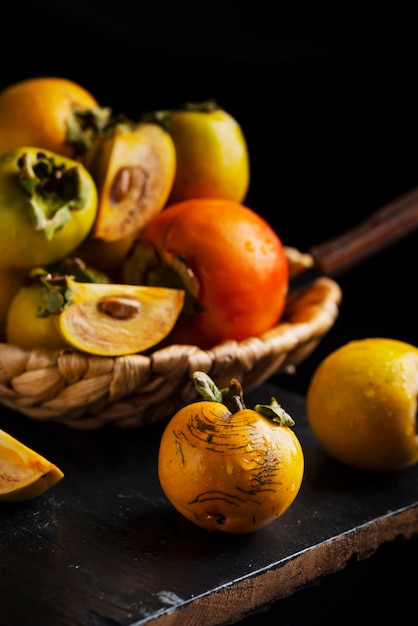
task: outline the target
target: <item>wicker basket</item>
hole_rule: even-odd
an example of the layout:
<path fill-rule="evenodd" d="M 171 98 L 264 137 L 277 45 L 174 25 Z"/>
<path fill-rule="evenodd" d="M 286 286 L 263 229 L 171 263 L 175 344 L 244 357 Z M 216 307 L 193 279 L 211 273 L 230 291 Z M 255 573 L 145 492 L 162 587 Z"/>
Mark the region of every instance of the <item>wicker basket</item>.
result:
<path fill-rule="evenodd" d="M 259 385 L 273 374 L 294 368 L 311 353 L 336 320 L 341 299 L 341 291 L 337 283 L 327 278 L 320 278 L 314 283 L 289 295 L 284 313 L 278 325 L 262 335 L 241 342 L 227 341 L 207 351 L 188 345 L 174 345 L 156 350 L 147 356 L 142 354 L 111 358 L 88 355 L 69 350 L 22 349 L 10 344 L 0 344 L 0 403 L 38 421 L 52 420 L 79 429 L 95 429 L 111 423 L 119 427 L 138 427 L 167 418 L 182 406 L 198 398 L 189 375 L 196 370 L 206 371 L 221 388 L 227 386 L 233 377 L 238 378 L 247 392 Z M 289 247 L 286 249 L 291 277 L 313 264 L 312 257 Z"/>

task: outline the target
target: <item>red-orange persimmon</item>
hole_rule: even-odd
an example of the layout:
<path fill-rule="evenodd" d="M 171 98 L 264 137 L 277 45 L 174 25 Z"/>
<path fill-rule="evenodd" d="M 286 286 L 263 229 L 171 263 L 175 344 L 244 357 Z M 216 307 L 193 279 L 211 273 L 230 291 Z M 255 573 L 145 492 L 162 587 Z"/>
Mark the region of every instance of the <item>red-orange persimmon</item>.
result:
<path fill-rule="evenodd" d="M 169 338 L 170 343 L 192 344 L 207 349 L 225 340 L 243 340 L 251 336 L 256 336 L 273 327 L 279 320 L 284 309 L 288 287 L 288 262 L 282 242 L 277 234 L 264 218 L 248 207 L 236 202 L 219 199 L 198 198 L 186 200 L 167 207 L 145 227 L 125 264 L 123 279 L 128 282 L 139 282 L 152 285 L 181 286 L 186 289 L 187 295 L 185 308 Z M 148 252 L 144 252 L 144 245 L 148 247 Z M 150 243 L 153 251 L 150 255 Z"/>

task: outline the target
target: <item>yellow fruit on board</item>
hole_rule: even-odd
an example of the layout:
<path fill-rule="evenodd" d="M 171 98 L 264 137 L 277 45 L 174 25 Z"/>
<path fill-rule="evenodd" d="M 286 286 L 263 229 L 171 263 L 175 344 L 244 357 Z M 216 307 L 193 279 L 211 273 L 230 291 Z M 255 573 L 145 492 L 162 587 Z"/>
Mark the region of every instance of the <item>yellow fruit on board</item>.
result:
<path fill-rule="evenodd" d="M 276 520 L 290 507 L 300 490 L 304 471 L 304 457 L 301 445 L 292 428 L 294 422 L 273 397 L 270 405 L 258 405 L 253 409 L 246 408 L 243 402 L 241 385 L 234 378 L 229 388 L 220 391 L 204 372 L 193 372 L 194 385 L 205 399 L 182 407 L 169 421 L 161 438 L 158 460 L 158 473 L 161 486 L 170 503 L 189 521 L 206 530 L 233 533 L 252 533 Z"/>
<path fill-rule="evenodd" d="M 328 355 L 315 370 L 307 390 L 306 405 L 308 421 L 316 437 L 330 456 L 347 465 L 358 469 L 380 472 L 400 471 L 418 462 L 417 398 L 418 392 L 418 348 L 402 341 L 385 338 L 367 338 L 349 342 Z"/>
<path fill-rule="evenodd" d="M 156 345 L 169 334 L 177 320 L 184 304 L 184 290 L 177 289 L 116 284 L 79 283 L 67 276 L 66 302 L 60 314 L 52 316 L 59 334 L 69 346 L 82 351 L 100 356 L 119 356 L 141 352 Z"/>
<path fill-rule="evenodd" d="M 63 472 L 54 464 L 3 430 L 0 430 L 0 501 L 19 501 L 33 499 L 58 483 L 64 476 Z"/>

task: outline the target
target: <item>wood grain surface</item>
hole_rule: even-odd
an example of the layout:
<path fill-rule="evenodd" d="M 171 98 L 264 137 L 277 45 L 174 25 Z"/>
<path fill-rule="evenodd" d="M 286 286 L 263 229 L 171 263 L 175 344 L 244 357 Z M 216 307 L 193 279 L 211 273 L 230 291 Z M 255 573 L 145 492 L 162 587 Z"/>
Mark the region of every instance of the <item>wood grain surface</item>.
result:
<path fill-rule="evenodd" d="M 64 479 L 54 488 L 32 501 L 0 505 L 0 623 L 4 626 L 20 625 L 65 626 L 123 626 L 189 624 L 219 625 L 233 623 L 272 601 L 289 596 L 306 584 L 343 569 L 351 559 L 361 560 L 372 555 L 379 546 L 400 536 L 407 538 L 418 532 L 418 466 L 394 475 L 365 474 L 336 464 L 323 453 L 307 427 L 303 397 L 267 383 L 247 397 L 247 404 L 269 400 L 273 393 L 296 421 L 295 430 L 304 448 L 306 464 L 304 480 L 296 501 L 284 515 L 268 527 L 250 535 L 231 535 L 206 532 L 183 519 L 166 500 L 158 482 L 156 461 L 159 441 L 164 423 L 152 427 L 129 430 L 106 428 L 91 432 L 77 432 L 57 423 L 38 424 L 21 415 L 1 410 L 0 426 L 58 464 L 65 473 Z"/>

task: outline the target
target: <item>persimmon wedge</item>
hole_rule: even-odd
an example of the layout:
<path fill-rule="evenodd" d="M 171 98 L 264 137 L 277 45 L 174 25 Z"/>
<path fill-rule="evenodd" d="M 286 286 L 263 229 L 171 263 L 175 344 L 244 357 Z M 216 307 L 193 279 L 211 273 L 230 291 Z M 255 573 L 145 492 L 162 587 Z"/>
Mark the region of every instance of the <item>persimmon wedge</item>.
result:
<path fill-rule="evenodd" d="M 64 476 L 63 472 L 54 464 L 3 430 L 0 430 L 0 501 L 20 501 L 32 499 L 41 494 L 59 482 Z"/>
<path fill-rule="evenodd" d="M 185 291 L 178 289 L 117 284 L 81 283 L 75 281 L 72 277 L 67 277 L 66 302 L 60 314 L 53 317 L 57 328 L 66 343 L 76 349 L 99 356 L 119 356 L 141 352 L 156 345 L 168 335 L 176 323 L 183 306 Z"/>
<path fill-rule="evenodd" d="M 128 122 L 117 124 L 108 132 L 98 137 L 86 157 L 86 166 L 92 175 L 97 187 L 99 199 L 97 216 L 91 233 L 91 237 L 109 241 L 117 241 L 136 234 L 149 222 L 151 218 L 162 210 L 168 198 L 174 179 L 176 163 L 176 152 L 171 136 L 161 126 L 151 123 L 141 123 L 137 125 Z"/>

